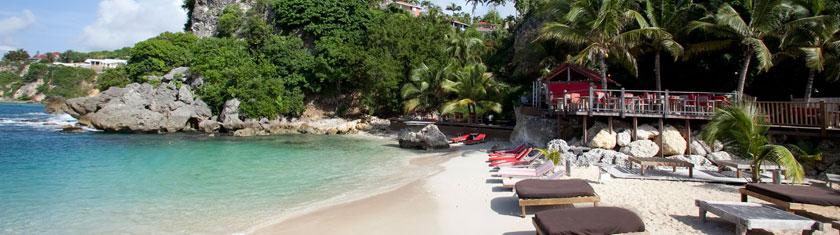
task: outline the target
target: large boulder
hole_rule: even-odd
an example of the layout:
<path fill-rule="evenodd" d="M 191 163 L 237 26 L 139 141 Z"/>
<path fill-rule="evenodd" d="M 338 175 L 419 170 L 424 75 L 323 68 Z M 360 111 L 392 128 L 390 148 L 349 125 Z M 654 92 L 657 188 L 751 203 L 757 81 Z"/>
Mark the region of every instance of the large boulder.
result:
<path fill-rule="evenodd" d="M 511 132 L 509 140 L 513 143 L 520 143 L 525 142 L 533 144 L 540 148 L 544 148 L 546 143 L 554 139 L 573 136 L 575 131 L 574 124 L 570 122 L 560 121 L 550 118 L 542 118 L 538 116 L 531 116 L 521 113 L 519 108 L 515 108 L 516 124 L 512 132 Z M 558 126 L 563 127 L 558 129 Z"/>
<path fill-rule="evenodd" d="M 692 140 L 690 147 L 691 151 L 691 154 L 705 157 L 707 153 L 706 149 L 700 141 L 696 140 Z"/>
<path fill-rule="evenodd" d="M 659 133 L 658 129 L 652 126 L 647 124 L 644 124 L 640 126 L 639 125 L 636 131 L 636 140 L 648 140 L 653 138 L 659 135 Z"/>
<path fill-rule="evenodd" d="M 663 133 L 656 137 L 654 141 L 656 144 L 660 143 L 660 139 L 661 137 L 662 146 L 659 147 L 663 152 L 664 155 L 682 155 L 685 153 L 687 146 L 687 142 L 682 136 L 682 135 L 678 129 L 670 125 L 665 127 Z"/>
<path fill-rule="evenodd" d="M 188 67 L 178 67 L 173 69 L 161 78 L 162 83 L 163 82 L 168 82 L 176 80 L 181 81 L 186 81 L 186 76 L 189 69 Z"/>
<path fill-rule="evenodd" d="M 626 147 L 622 148 L 622 152 L 631 156 L 638 157 L 653 157 L 659 152 L 659 148 L 657 144 L 650 140 L 638 140 L 632 142 Z"/>
<path fill-rule="evenodd" d="M 148 84 L 142 84 L 132 83 L 123 88 L 113 87 L 93 97 L 83 97 L 66 100 L 61 109 L 75 118 L 89 121 L 89 126 L 109 132 L 130 132 L 153 133 L 185 131 L 191 131 L 197 129 L 200 122 L 211 118 L 212 114 L 209 107 L 199 99 L 195 99 L 189 104 L 180 101 L 177 96 L 178 92 L 174 83 L 162 84 L 156 88 Z"/>
<path fill-rule="evenodd" d="M 400 131 L 398 138 L 399 144 L 401 148 L 418 148 L 427 150 L 440 149 L 446 149 L 450 147 L 446 136 L 440 131 L 436 125 L 432 124 L 426 125 L 408 125 Z"/>
<path fill-rule="evenodd" d="M 629 130 L 624 130 L 620 132 L 619 132 L 617 136 L 616 143 L 619 146 L 624 147 L 629 145 L 632 140 L 631 137 L 631 131 Z"/>
<path fill-rule="evenodd" d="M 219 117 L 219 121 L 224 129 L 229 130 L 234 130 L 243 128 L 244 122 L 240 119 L 239 114 L 239 107 L 241 103 L 237 98 L 233 98 L 233 99 L 226 101 Z"/>
<path fill-rule="evenodd" d="M 596 133 L 589 142 L 589 146 L 593 148 L 611 149 L 615 148 L 616 144 L 616 133 L 608 130 L 609 129 L 603 129 Z"/>
<path fill-rule="evenodd" d="M 602 149 L 592 149 L 589 151 L 579 155 L 576 162 L 574 163 L 578 166 L 590 166 L 593 164 L 600 162 L 601 159 L 603 155 L 606 150 Z"/>
<path fill-rule="evenodd" d="M 721 151 L 717 152 L 708 153 L 705 157 L 713 161 L 729 160 L 733 160 L 733 157 L 728 153 L 724 151 Z"/>
<path fill-rule="evenodd" d="M 623 167 L 627 165 L 627 161 L 629 156 L 627 154 L 611 150 L 607 150 L 603 151 L 602 156 L 600 161 L 601 163 L 614 164 L 620 167 Z"/>
<path fill-rule="evenodd" d="M 547 144 L 548 148 L 549 149 L 556 150 L 560 152 L 561 153 L 567 153 L 570 149 L 570 147 L 565 140 L 559 139 L 554 139 Z"/>

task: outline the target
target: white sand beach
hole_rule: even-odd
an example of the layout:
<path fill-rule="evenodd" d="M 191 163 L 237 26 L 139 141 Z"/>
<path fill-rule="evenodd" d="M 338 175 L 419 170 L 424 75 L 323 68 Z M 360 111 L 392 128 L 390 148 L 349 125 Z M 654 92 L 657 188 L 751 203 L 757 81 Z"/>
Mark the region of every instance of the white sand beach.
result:
<path fill-rule="evenodd" d="M 440 162 L 441 171 L 427 178 L 419 180 L 396 190 L 371 197 L 326 208 L 259 229 L 255 234 L 494 234 L 517 235 L 535 234 L 531 219 L 536 212 L 556 207 L 528 207 L 526 218 L 521 218 L 517 199 L 511 190 L 503 188 L 499 179 L 490 176 L 490 169 L 485 162 L 487 158 L 485 151 L 495 144 L 505 144 L 500 142 L 469 146 L 453 146 L 451 152 L 430 154 L 421 164 L 433 164 Z M 694 204 L 694 200 L 740 201 L 737 189 L 743 186 L 708 183 L 625 179 L 613 179 L 603 184 L 597 183 L 599 169 L 593 168 L 573 168 L 571 177 L 584 179 L 590 182 L 601 198 L 600 206 L 614 206 L 627 208 L 637 213 L 644 220 L 647 230 L 652 234 L 732 234 L 736 226 L 709 213 L 709 222 L 702 223 L 698 216 L 698 209 Z M 800 234 L 800 231 L 785 230 L 779 231 L 764 231 L 758 230 L 748 234 Z M 814 234 L 836 234 L 837 231 L 829 228 Z M 751 202 L 766 203 L 757 199 L 750 198 Z M 592 206 L 585 204 L 576 204 L 580 207 Z"/>

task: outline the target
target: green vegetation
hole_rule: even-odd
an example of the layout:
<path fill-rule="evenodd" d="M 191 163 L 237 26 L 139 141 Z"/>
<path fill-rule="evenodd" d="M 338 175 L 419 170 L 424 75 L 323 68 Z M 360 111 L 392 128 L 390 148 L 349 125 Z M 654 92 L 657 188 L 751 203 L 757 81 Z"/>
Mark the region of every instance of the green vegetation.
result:
<path fill-rule="evenodd" d="M 79 52 L 71 50 L 68 50 L 62 53 L 57 59 L 59 62 L 70 63 L 81 63 L 88 59 L 129 59 L 130 55 L 131 47 L 126 47 L 111 51 L 95 51 L 86 53 L 84 52 Z"/>
<path fill-rule="evenodd" d="M 153 75 L 160 76 L 174 68 L 187 65 L 191 56 L 190 51 L 190 46 L 198 40 L 192 33 L 176 33 L 164 32 L 158 36 L 138 43 L 131 49 L 131 56 L 126 67 L 128 76 L 135 81 L 142 82 L 145 75 Z"/>
<path fill-rule="evenodd" d="M 97 80 L 97 87 L 95 87 L 101 91 L 104 91 L 111 87 L 124 87 L 132 82 L 128 77 L 125 67 L 117 67 L 119 68 L 107 69 L 102 73 L 98 75 Z"/>
<path fill-rule="evenodd" d="M 30 83 L 28 82 L 33 82 L 40 78 L 42 78 L 45 76 L 49 69 L 47 65 L 40 63 L 32 63 L 34 64 L 30 64 L 29 69 L 23 78 L 23 82 Z"/>
<path fill-rule="evenodd" d="M 25 50 L 21 49 L 17 49 L 17 50 L 10 51 L 3 55 L 3 61 L 25 63 L 29 61 L 30 55 Z"/>
<path fill-rule="evenodd" d="M 451 75 L 455 80 L 444 80 L 441 85 L 444 90 L 455 94 L 455 99 L 450 101 L 443 105 L 441 114 L 450 114 L 461 108 L 466 108 L 470 116 L 471 121 L 478 112 L 477 109 L 493 111 L 500 114 L 502 110 L 502 105 L 497 101 L 502 91 L 499 84 L 493 79 L 492 74 L 486 72 L 486 65 L 478 63 L 476 64 L 469 64 Z"/>
<path fill-rule="evenodd" d="M 87 84 L 91 84 L 96 76 L 96 72 L 90 69 L 59 66 L 49 67 L 49 71 L 44 78 L 45 85 L 39 87 L 37 91 L 44 93 L 47 97 L 56 96 L 70 98 L 86 96 L 90 89 Z"/>
<path fill-rule="evenodd" d="M 226 7 L 223 11 L 222 15 L 219 17 L 217 26 L 218 30 L 217 35 L 219 37 L 229 37 L 234 36 L 241 26 L 243 13 L 241 9 L 236 5 L 232 5 Z"/>
<path fill-rule="evenodd" d="M 788 178 L 798 182 L 804 178 L 804 171 L 801 165 L 789 150 L 783 146 L 770 144 L 767 135 L 769 125 L 757 106 L 752 103 L 739 103 L 717 109 L 712 121 L 702 130 L 702 139 L 708 143 L 713 143 L 718 140 L 735 151 L 738 156 L 752 161 L 753 182 L 760 182 L 759 174 L 762 164 L 766 161 L 772 162 L 785 167 Z"/>

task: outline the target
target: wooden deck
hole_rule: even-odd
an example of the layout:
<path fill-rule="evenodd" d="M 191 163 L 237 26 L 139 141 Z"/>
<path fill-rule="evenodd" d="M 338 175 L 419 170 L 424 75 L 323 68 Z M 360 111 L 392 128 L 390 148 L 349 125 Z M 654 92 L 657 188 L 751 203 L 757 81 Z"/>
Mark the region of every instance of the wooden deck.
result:
<path fill-rule="evenodd" d="M 604 117 L 635 118 L 646 118 L 692 120 L 711 120 L 716 110 L 737 100 L 735 93 L 720 93 L 673 91 L 588 89 L 589 90 L 565 91 L 561 94 L 547 94 L 547 100 L 551 100 L 548 111 L 561 116 Z M 810 102 L 800 101 L 757 101 L 756 103 L 772 127 L 802 130 L 819 131 L 819 135 L 826 136 L 828 131 L 836 130 L 840 131 L 840 102 L 814 101 Z"/>

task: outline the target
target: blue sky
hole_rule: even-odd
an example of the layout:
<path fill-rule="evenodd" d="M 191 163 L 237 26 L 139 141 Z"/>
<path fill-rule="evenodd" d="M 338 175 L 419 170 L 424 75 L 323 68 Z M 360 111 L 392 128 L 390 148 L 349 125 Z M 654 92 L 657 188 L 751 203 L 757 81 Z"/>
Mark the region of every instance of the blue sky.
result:
<path fill-rule="evenodd" d="M 61 52 L 70 49 L 78 51 L 111 50 L 129 46 L 165 31 L 181 31 L 186 20 L 186 15 L 180 7 L 182 0 L 26 0 L 24 1 L 4 1 L 0 10 L 0 54 L 19 48 L 23 48 L 33 55 L 37 52 L 43 53 L 56 51 Z M 431 0 L 442 7 L 454 2 L 468 12 L 472 10 L 472 5 L 467 6 L 465 0 Z M 497 8 L 503 17 L 515 14 L 512 2 Z M 476 9 L 476 15 L 482 15 L 491 7 L 479 5 Z"/>

